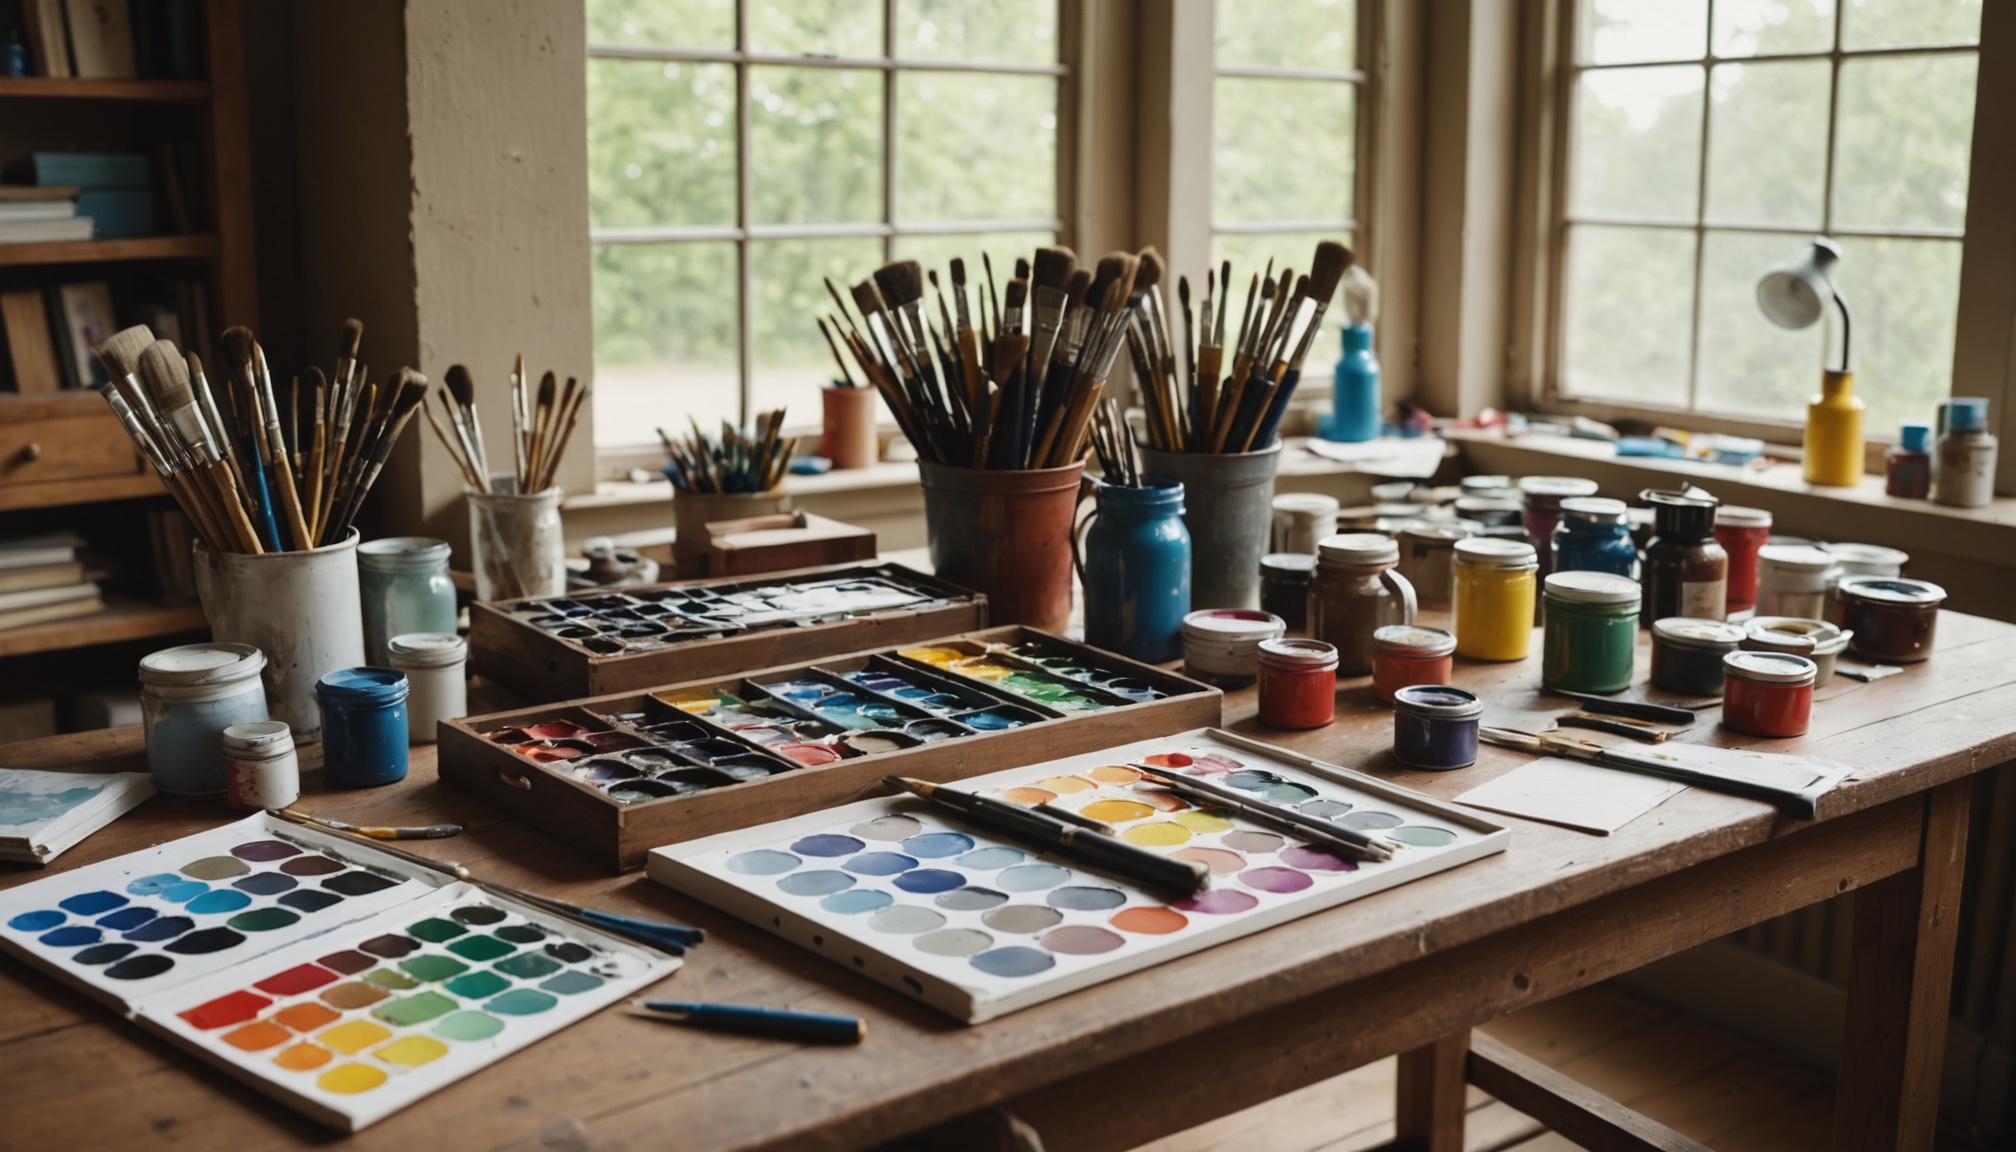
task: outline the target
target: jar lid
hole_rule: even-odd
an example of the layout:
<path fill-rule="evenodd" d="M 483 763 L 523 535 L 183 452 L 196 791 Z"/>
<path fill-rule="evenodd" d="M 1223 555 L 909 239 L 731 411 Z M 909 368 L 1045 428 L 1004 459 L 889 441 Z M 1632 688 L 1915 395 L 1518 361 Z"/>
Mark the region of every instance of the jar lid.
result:
<path fill-rule="evenodd" d="M 1453 525 L 1440 525 L 1424 523 L 1413 523 L 1403 528 L 1400 533 L 1402 539 L 1409 542 L 1422 543 L 1453 543 L 1469 536 L 1468 531 L 1461 527 Z"/>
<path fill-rule="evenodd" d="M 1651 627 L 1655 639 L 1676 647 L 1694 649 L 1732 649 L 1744 639 L 1744 628 L 1724 621 L 1702 618 L 1671 617 L 1655 621 Z"/>
<path fill-rule="evenodd" d="M 1319 554 L 1324 559 L 1353 564 L 1377 564 L 1398 562 L 1398 544 L 1391 538 L 1379 533 L 1349 533 L 1329 536 L 1319 542 Z"/>
<path fill-rule="evenodd" d="M 1454 549 L 1456 562 L 1485 567 L 1514 568 L 1537 565 L 1537 553 L 1533 545 L 1520 541 L 1502 538 L 1485 537 L 1465 539 L 1457 542 Z"/>
<path fill-rule="evenodd" d="M 1307 582 L 1317 563 L 1317 557 L 1308 553 L 1268 553 L 1261 558 L 1260 568 L 1263 575 L 1301 582 Z"/>
<path fill-rule="evenodd" d="M 468 652 L 467 642 L 456 634 L 408 633 L 391 638 L 387 643 L 387 650 L 394 668 L 432 668 L 453 666 L 465 662 Z"/>
<path fill-rule="evenodd" d="M 315 692 L 319 701 L 358 704 L 394 703 L 405 698 L 410 688 L 406 674 L 396 669 L 365 666 L 338 670 L 326 674 L 317 681 Z"/>
<path fill-rule="evenodd" d="M 1946 590 L 1935 584 L 1921 580 L 1862 575 L 1844 578 L 1838 587 L 1841 596 L 1864 601 L 1895 605 L 1936 606 L 1946 598 Z"/>
<path fill-rule="evenodd" d="M 1831 623 L 1814 619 L 1779 616 L 1755 617 L 1745 625 L 1746 640 L 1782 646 L 1774 649 L 1803 653 L 1808 649 L 1813 656 L 1835 655 L 1844 649 L 1852 635 Z"/>
<path fill-rule="evenodd" d="M 1717 508 L 1715 520 L 1717 525 L 1744 528 L 1770 528 L 1773 523 L 1773 515 L 1769 510 L 1725 505 Z"/>
<path fill-rule="evenodd" d="M 1638 581 L 1614 574 L 1586 571 L 1566 571 L 1549 574 L 1544 580 L 1544 589 L 1546 597 L 1567 603 L 1596 605 L 1635 604 L 1641 600 L 1642 592 Z"/>
<path fill-rule="evenodd" d="M 1376 651 L 1422 658 L 1433 658 L 1453 654 L 1456 642 L 1454 635 L 1446 630 L 1410 625 L 1388 625 L 1376 629 L 1373 634 L 1373 646 Z"/>
<path fill-rule="evenodd" d="M 1900 430 L 1900 448 L 1907 453 L 1926 453 L 1929 443 L 1931 430 L 1928 425 L 1916 423 L 1905 423 Z"/>
<path fill-rule="evenodd" d="M 1759 549 L 1759 560 L 1773 566 L 1803 572 L 1822 572 L 1835 565 L 1835 559 L 1832 554 L 1817 547 L 1796 545 L 1766 545 Z"/>
<path fill-rule="evenodd" d="M 1481 716 L 1483 708 L 1480 698 L 1469 691 L 1451 686 L 1435 685 L 1415 685 L 1398 689 L 1394 694 L 1395 709 L 1424 718 L 1454 720 L 1472 719 Z"/>
<path fill-rule="evenodd" d="M 1272 508 L 1277 511 L 1306 512 L 1320 515 L 1327 513 L 1335 514 L 1341 507 L 1340 501 L 1334 497 L 1317 493 L 1296 492 L 1276 495 L 1272 502 Z"/>
<path fill-rule="evenodd" d="M 451 550 L 447 542 L 426 537 L 408 536 L 379 539 L 360 544 L 358 548 L 359 562 L 362 567 L 380 571 L 400 571 L 432 567 L 448 561 Z"/>
<path fill-rule="evenodd" d="M 1898 549 L 1877 545 L 1861 543 L 1832 543 L 1821 546 L 1842 563 L 1901 568 L 1909 561 L 1909 554 Z"/>
<path fill-rule="evenodd" d="M 1542 502 L 1550 502 L 1570 498 L 1594 497 L 1600 488 L 1596 481 L 1578 477 L 1556 476 L 1526 476 L 1517 481 L 1517 488 L 1532 503 L 1536 497 Z"/>
<path fill-rule="evenodd" d="M 1319 669 L 1335 666 L 1338 661 L 1338 652 L 1335 646 L 1319 640 L 1295 638 L 1275 638 L 1262 641 L 1259 645 L 1260 658 L 1264 661 L 1300 669 Z"/>
<path fill-rule="evenodd" d="M 1945 402 L 1946 414 L 1946 427 L 1949 432 L 1965 432 L 1986 429 L 1989 406 L 1989 399 L 1977 397 L 1954 397 Z"/>
<path fill-rule="evenodd" d="M 1814 661 L 1803 656 L 1780 652 L 1760 651 L 1739 651 L 1726 654 L 1723 658 L 1724 675 L 1755 683 L 1784 684 L 1810 684 L 1817 676 L 1817 667 Z"/>
<path fill-rule="evenodd" d="M 1514 490 L 1510 477 L 1505 475 L 1470 475 L 1462 478 L 1459 483 L 1460 489 L 1464 494 L 1479 495 Z"/>
<path fill-rule="evenodd" d="M 1415 489 L 1415 482 L 1411 480 L 1401 480 L 1372 485 L 1370 492 L 1375 501 L 1393 503 L 1410 502 Z"/>
<path fill-rule="evenodd" d="M 1519 499 L 1501 496 L 1465 494 L 1455 501 L 1455 506 L 1460 516 L 1471 519 L 1512 516 L 1520 512 L 1524 506 Z"/>
<path fill-rule="evenodd" d="M 222 733 L 222 746 L 225 750 L 259 754 L 276 753 L 293 748 L 291 729 L 286 722 L 268 720 L 246 722 L 227 726 Z"/>
<path fill-rule="evenodd" d="M 199 687 L 232 683 L 256 676 L 266 663 L 263 653 L 253 645 L 213 642 L 179 646 L 155 652 L 143 657 L 139 664 L 138 677 L 141 683 L 154 686 Z"/>
<path fill-rule="evenodd" d="M 1212 639 L 1226 641 L 1259 641 L 1281 636 L 1285 631 L 1285 622 L 1279 617 L 1266 612 L 1247 609 L 1209 609 L 1191 612 L 1182 619 L 1182 630 L 1186 639 Z"/>
<path fill-rule="evenodd" d="M 1597 497 L 1572 497 L 1561 501 L 1560 509 L 1565 518 L 1601 524 L 1619 524 L 1625 521 L 1629 507 L 1621 500 Z"/>

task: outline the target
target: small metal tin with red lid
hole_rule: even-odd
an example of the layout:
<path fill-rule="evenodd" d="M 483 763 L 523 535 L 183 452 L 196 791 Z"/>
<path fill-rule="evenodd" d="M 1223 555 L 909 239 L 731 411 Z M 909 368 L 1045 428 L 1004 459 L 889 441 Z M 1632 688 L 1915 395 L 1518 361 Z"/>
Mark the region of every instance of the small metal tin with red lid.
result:
<path fill-rule="evenodd" d="M 1334 719 L 1338 654 L 1334 645 L 1314 639 L 1279 638 L 1263 641 L 1259 647 L 1258 718 L 1262 724 L 1283 729 L 1306 729 L 1326 726 Z"/>
<path fill-rule="evenodd" d="M 1741 733 L 1770 738 L 1796 737 L 1805 734 L 1809 726 L 1817 667 L 1811 659 L 1783 652 L 1739 651 L 1724 655 L 1723 725 Z"/>

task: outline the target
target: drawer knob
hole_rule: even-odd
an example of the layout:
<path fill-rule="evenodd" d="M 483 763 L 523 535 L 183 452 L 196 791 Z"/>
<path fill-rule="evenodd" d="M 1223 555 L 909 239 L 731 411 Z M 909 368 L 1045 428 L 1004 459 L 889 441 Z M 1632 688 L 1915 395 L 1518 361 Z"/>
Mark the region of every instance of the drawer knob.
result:
<path fill-rule="evenodd" d="M 42 446 L 37 442 L 30 442 L 21 448 L 19 454 L 24 462 L 33 462 L 39 460 L 43 454 Z"/>
<path fill-rule="evenodd" d="M 496 773 L 501 782 L 515 789 L 530 791 L 532 787 L 532 782 L 528 776 L 499 768 Z"/>

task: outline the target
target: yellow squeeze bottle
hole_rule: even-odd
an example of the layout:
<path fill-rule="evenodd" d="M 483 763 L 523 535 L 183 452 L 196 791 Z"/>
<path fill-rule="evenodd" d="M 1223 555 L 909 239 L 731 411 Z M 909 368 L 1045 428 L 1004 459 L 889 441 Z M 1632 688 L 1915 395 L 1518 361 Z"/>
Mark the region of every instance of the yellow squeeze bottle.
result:
<path fill-rule="evenodd" d="M 1809 484 L 1829 486 L 1855 486 L 1864 473 L 1864 448 L 1862 432 L 1864 404 L 1852 391 L 1852 372 L 1824 370 L 1822 392 L 1809 403 L 1804 439 L 1803 479 Z"/>

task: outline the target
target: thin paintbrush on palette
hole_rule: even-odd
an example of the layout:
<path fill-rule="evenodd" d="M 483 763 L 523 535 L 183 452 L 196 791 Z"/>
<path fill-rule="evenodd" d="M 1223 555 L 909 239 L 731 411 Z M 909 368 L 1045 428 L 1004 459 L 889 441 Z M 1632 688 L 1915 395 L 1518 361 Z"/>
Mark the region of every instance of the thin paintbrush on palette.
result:
<path fill-rule="evenodd" d="M 321 1122 L 353 1132 L 671 973 L 681 962 L 357 841 L 302 828 L 263 813 L 217 829 L 10 889 L 0 896 L 0 946 Z"/>
<path fill-rule="evenodd" d="M 1202 890 L 1180 897 L 1143 890 L 1042 839 L 1007 836 L 906 795 L 870 800 L 651 851 L 649 875 L 973 1024 L 1502 851 L 1510 831 L 1459 808 L 1359 773 L 1216 729 L 1197 730 L 963 780 L 957 788 L 1026 806 L 1044 805 L 1109 829 L 1121 842 L 1204 867 L 1211 878 Z M 1132 764 L 1184 773 L 1393 848 L 1384 860 L 1327 851 L 1300 839 L 1279 820 L 1256 821 L 1238 811 L 1201 805 L 1167 789 Z"/>

